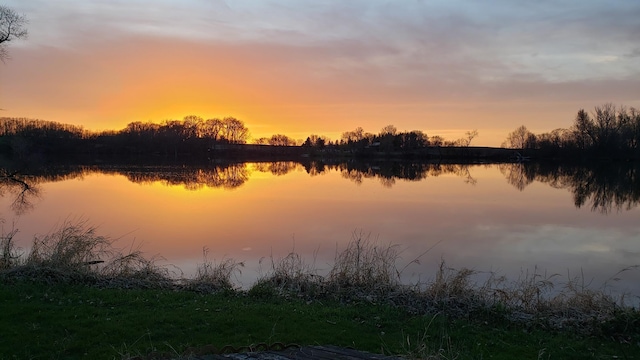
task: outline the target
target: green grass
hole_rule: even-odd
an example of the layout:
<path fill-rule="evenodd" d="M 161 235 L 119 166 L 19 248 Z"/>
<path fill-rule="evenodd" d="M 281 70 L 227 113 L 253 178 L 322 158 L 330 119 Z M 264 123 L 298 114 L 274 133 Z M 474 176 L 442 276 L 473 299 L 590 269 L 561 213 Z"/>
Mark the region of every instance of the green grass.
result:
<path fill-rule="evenodd" d="M 76 358 L 99 359 L 119 359 L 158 352 L 173 356 L 184 353 L 189 347 L 201 348 L 209 344 L 219 348 L 229 345 L 236 347 L 260 343 L 294 343 L 300 345 L 327 344 L 352 347 L 362 350 L 436 359 L 577 359 L 640 358 L 640 330 L 637 326 L 627 329 L 611 327 L 611 331 L 600 336 L 586 336 L 573 331 L 546 330 L 537 326 L 513 323 L 491 313 L 477 314 L 472 318 L 450 318 L 442 314 L 428 315 L 413 315 L 399 308 L 363 302 L 344 304 L 333 302 L 286 300 L 281 297 L 253 297 L 241 292 L 223 292 L 215 294 L 202 294 L 188 291 L 103 289 L 77 285 L 51 285 L 29 282 L 18 282 L 0 287 L 0 330 L 0 353 L 2 359 L 59 359 Z"/>
<path fill-rule="evenodd" d="M 494 275 L 480 285 L 472 282 L 474 271 L 450 269 L 443 261 L 431 283 L 404 285 L 399 281 L 402 270 L 397 268 L 398 248 L 392 245 L 381 246 L 356 233 L 347 248 L 336 254 L 335 264 L 327 276 L 321 276 L 295 252 L 279 260 L 271 259 L 271 269 L 248 290 L 238 290 L 230 279 L 243 264 L 230 259 L 214 262 L 208 259 L 206 248 L 196 276 L 191 279 L 170 278 L 168 270 L 143 257 L 140 251 L 124 254 L 114 251 L 109 240 L 101 236 L 84 221 L 66 222 L 50 234 L 36 239 L 29 254 L 16 249 L 13 242 L 14 230 L 0 238 L 0 359 L 87 359 L 176 358 L 191 351 L 205 352 L 230 346 L 237 348 L 259 344 L 338 345 L 374 352 L 424 359 L 579 359 L 640 358 L 640 311 L 605 293 L 582 285 L 580 278 L 568 279 L 557 292 L 557 275 L 525 274 L 514 282 Z M 638 269 L 632 266 L 620 272 Z"/>

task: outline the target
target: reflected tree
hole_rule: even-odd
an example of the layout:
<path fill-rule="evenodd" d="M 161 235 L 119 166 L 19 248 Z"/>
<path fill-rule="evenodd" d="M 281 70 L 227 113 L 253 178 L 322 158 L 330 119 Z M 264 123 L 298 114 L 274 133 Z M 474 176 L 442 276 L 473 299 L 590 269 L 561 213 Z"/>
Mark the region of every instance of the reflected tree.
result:
<path fill-rule="evenodd" d="M 320 161 L 311 161 L 303 164 L 304 167 L 307 173 L 311 176 L 317 176 L 325 173 L 329 168 L 324 162 Z"/>
<path fill-rule="evenodd" d="M 0 169 L 0 197 L 4 197 L 8 193 L 13 199 L 11 206 L 11 210 L 17 215 L 21 215 L 31 210 L 34 205 L 34 201 L 40 197 L 40 191 L 35 182 L 25 176 L 20 175 L 18 172 L 10 172 L 5 169 Z"/>
<path fill-rule="evenodd" d="M 380 177 L 380 182 L 383 187 L 388 188 L 392 188 L 396 181 L 394 177 Z"/>
<path fill-rule="evenodd" d="M 177 186 L 181 185 L 190 190 L 197 190 L 204 187 L 233 189 L 242 186 L 249 178 L 249 171 L 246 163 L 233 163 L 205 168 L 191 167 L 146 167 L 130 169 L 112 169 L 110 170 L 124 175 L 131 181 L 137 183 L 150 183 L 159 182 L 168 186 Z M 96 171 L 104 171 L 101 169 L 96 169 Z"/>
<path fill-rule="evenodd" d="M 579 208 L 588 207 L 592 210 L 605 214 L 633 209 L 640 203 L 640 164 L 631 162 L 599 162 L 586 166 L 582 164 L 561 164 L 549 162 L 504 163 L 497 166 L 509 184 L 522 191 L 534 181 L 569 191 L 573 196 L 574 205 Z M 5 168 L 0 168 L 0 196 L 12 196 L 11 209 L 19 215 L 29 211 L 40 194 L 38 185 L 44 182 L 61 181 L 82 177 L 90 173 L 122 174 L 132 182 L 141 183 L 159 182 L 166 185 L 181 185 L 190 190 L 197 190 L 205 187 L 235 189 L 248 181 L 251 173 L 246 162 L 203 166 L 134 166 L 78 166 L 55 168 L 42 167 L 26 176 Z M 252 170 L 281 175 L 304 168 L 309 175 L 315 176 L 335 170 L 345 179 L 361 184 L 367 179 L 376 179 L 383 187 L 393 187 L 399 180 L 416 181 L 447 174 L 455 174 L 468 184 L 474 184 L 478 181 L 472 176 L 473 167 L 481 165 L 441 163 L 389 162 L 320 161 L 315 160 L 306 162 L 265 162 L 253 164 Z"/>
<path fill-rule="evenodd" d="M 285 175 L 294 170 L 300 167 L 300 163 L 289 161 L 282 161 L 278 162 L 262 162 L 254 164 L 254 170 L 262 172 L 269 172 L 277 176 Z"/>
<path fill-rule="evenodd" d="M 338 164 L 336 168 L 340 173 L 343 178 L 350 180 L 358 184 L 363 183 L 364 179 L 371 178 L 378 178 L 382 185 L 386 187 L 390 187 L 394 185 L 397 180 L 414 181 L 420 181 L 430 176 L 437 176 L 445 174 L 454 174 L 463 178 L 466 183 L 473 185 L 477 183 L 476 179 L 472 177 L 469 164 L 438 164 L 426 163 L 404 162 L 382 162 L 371 164 L 349 162 Z"/>
<path fill-rule="evenodd" d="M 530 164 L 520 163 L 505 163 L 497 165 L 500 171 L 506 178 L 508 183 L 513 186 L 520 191 L 522 191 L 530 184 L 534 181 L 534 176 L 532 176 L 530 172 L 527 171 L 527 166 Z"/>
<path fill-rule="evenodd" d="M 515 163 L 513 164 L 501 164 L 500 169 L 509 183 L 521 191 L 532 182 L 537 181 L 559 189 L 566 189 L 573 195 L 574 205 L 578 208 L 590 206 L 591 210 L 605 214 L 615 211 L 629 210 L 637 207 L 640 201 L 640 165 L 636 163 L 599 163 L 587 166 L 583 165 L 544 163 Z"/>
<path fill-rule="evenodd" d="M 273 175 L 280 176 L 285 175 L 299 167 L 299 164 L 294 162 L 272 162 L 269 166 L 269 170 Z"/>
<path fill-rule="evenodd" d="M 607 214 L 614 210 L 618 211 L 629 210 L 636 207 L 640 201 L 640 180 L 638 177 L 638 165 L 630 166 L 627 164 L 600 164 L 599 166 L 590 168 L 579 168 L 568 174 L 562 180 L 568 189 L 573 193 L 575 206 L 579 208 L 588 204 L 591 206 L 591 210 Z"/>

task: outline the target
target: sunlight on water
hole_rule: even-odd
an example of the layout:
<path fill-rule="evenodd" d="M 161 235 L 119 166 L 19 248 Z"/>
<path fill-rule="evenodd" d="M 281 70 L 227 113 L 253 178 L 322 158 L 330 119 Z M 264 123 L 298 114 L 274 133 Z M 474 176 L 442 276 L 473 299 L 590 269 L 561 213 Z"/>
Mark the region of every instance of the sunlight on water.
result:
<path fill-rule="evenodd" d="M 99 232 L 116 240 L 116 246 L 124 250 L 141 249 L 148 257 L 161 256 L 160 263 L 173 265 L 177 275 L 192 276 L 205 248 L 209 250 L 209 258 L 218 261 L 229 258 L 246 263 L 237 280 L 241 286 L 249 286 L 260 276 L 268 272 L 272 259 L 277 260 L 292 251 L 299 253 L 322 273 L 331 267 L 336 251 L 344 249 L 354 234 L 362 234 L 381 244 L 397 245 L 400 250 L 399 268 L 418 258 L 421 262 L 407 266 L 402 279 L 407 282 L 430 280 L 443 258 L 450 267 L 496 272 L 515 279 L 524 271 L 537 268 L 543 273 L 582 274 L 597 288 L 623 268 L 640 263 L 640 226 L 633 196 L 621 209 L 593 207 L 588 197 L 579 208 L 575 207 L 577 195 L 566 178 L 554 179 L 549 173 L 530 179 L 503 165 L 444 166 L 418 170 L 405 168 L 399 170 L 400 175 L 375 167 L 356 169 L 343 166 L 316 168 L 295 163 L 253 163 L 203 169 L 191 168 L 134 168 L 84 169 L 61 178 L 29 177 L 38 183 L 41 196 L 30 199 L 32 207 L 19 215 L 11 208 L 14 190 L 4 192 L 1 201 L 4 233 L 14 226 L 20 230 L 17 236 L 20 246 L 27 248 L 33 236 L 46 234 L 66 219 L 84 218 L 99 226 Z M 626 272 L 616 287 L 639 295 L 640 273 Z M 619 194 L 611 197 L 627 198 Z"/>

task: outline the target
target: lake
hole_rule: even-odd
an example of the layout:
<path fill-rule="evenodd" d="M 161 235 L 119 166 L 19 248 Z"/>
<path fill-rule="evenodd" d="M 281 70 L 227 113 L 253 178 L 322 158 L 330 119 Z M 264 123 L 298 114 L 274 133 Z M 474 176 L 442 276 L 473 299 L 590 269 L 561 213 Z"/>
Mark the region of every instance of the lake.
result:
<path fill-rule="evenodd" d="M 4 179 L 1 185 L 0 216 L 4 219 L 3 234 L 18 227 L 18 246 L 28 248 L 33 237 L 47 234 L 66 220 L 83 219 L 98 227 L 98 232 L 115 240 L 116 246 L 126 251 L 140 249 L 149 257 L 158 256 L 158 264 L 169 265 L 176 276 L 192 276 L 203 259 L 203 249 L 208 249 L 208 258 L 217 262 L 229 258 L 245 263 L 236 280 L 239 286 L 247 287 L 269 271 L 271 263 L 295 251 L 322 273 L 330 268 L 336 253 L 355 237 L 363 237 L 376 244 L 397 246 L 400 253 L 398 265 L 405 283 L 431 280 L 443 259 L 453 269 L 470 268 L 484 274 L 494 272 L 514 280 L 526 273 L 559 274 L 558 286 L 579 275 L 590 288 L 629 294 L 637 300 L 640 293 L 640 270 L 617 272 L 640 263 L 640 186 L 638 166 L 601 164 L 595 167 L 530 164 L 441 164 L 324 162 L 300 162 L 209 164 L 205 166 L 139 165 L 62 166 L 23 172 L 18 178 L 32 186 L 37 193 L 27 192 L 22 199 L 19 183 Z"/>

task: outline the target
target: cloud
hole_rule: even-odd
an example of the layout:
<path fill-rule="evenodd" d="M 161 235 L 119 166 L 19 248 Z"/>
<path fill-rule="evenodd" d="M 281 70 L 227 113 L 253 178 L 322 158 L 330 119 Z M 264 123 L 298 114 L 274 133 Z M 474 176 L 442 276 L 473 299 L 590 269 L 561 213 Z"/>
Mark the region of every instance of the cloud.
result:
<path fill-rule="evenodd" d="M 636 58 L 640 57 L 640 48 L 636 48 L 623 55 L 624 57 L 631 58 Z"/>
<path fill-rule="evenodd" d="M 511 122 L 525 123 L 527 119 L 538 119 L 529 128 L 565 126 L 550 122 L 569 114 L 571 122 L 574 110 L 608 101 L 638 107 L 640 100 L 633 96 L 640 92 L 640 68 L 637 41 L 640 6 L 628 1 L 612 1 L 602 5 L 600 1 L 499 1 L 489 4 L 472 1 L 406 1 L 401 4 L 372 0 L 300 2 L 291 0 L 251 1 L 247 0 L 133 1 L 11 1 L 7 4 L 30 17 L 30 39 L 11 49 L 13 57 L 12 72 L 2 76 L 12 89 L 20 88 L 22 100 L 44 104 L 56 97 L 55 107 L 71 107 L 62 97 L 74 98 L 73 108 L 86 104 L 86 111 L 106 97 L 125 88 L 158 93 L 160 88 L 216 89 L 207 94 L 189 94 L 202 103 L 217 104 L 245 101 L 247 107 L 267 102 L 282 107 L 306 107 L 307 111 L 328 112 L 331 107 L 345 116 L 371 116 L 367 109 L 375 106 L 382 117 L 401 113 L 409 128 L 420 128 L 420 119 L 451 115 L 453 125 L 472 129 L 478 126 L 461 120 L 481 111 L 498 126 L 512 127 Z M 37 100 L 52 85 L 61 86 L 56 95 Z M 152 89 L 142 90 L 140 83 L 157 84 Z M 40 86 L 36 76 L 52 80 Z M 172 98 L 168 92 L 156 101 Z M 308 113 L 298 112 L 298 117 L 309 117 Z"/>

